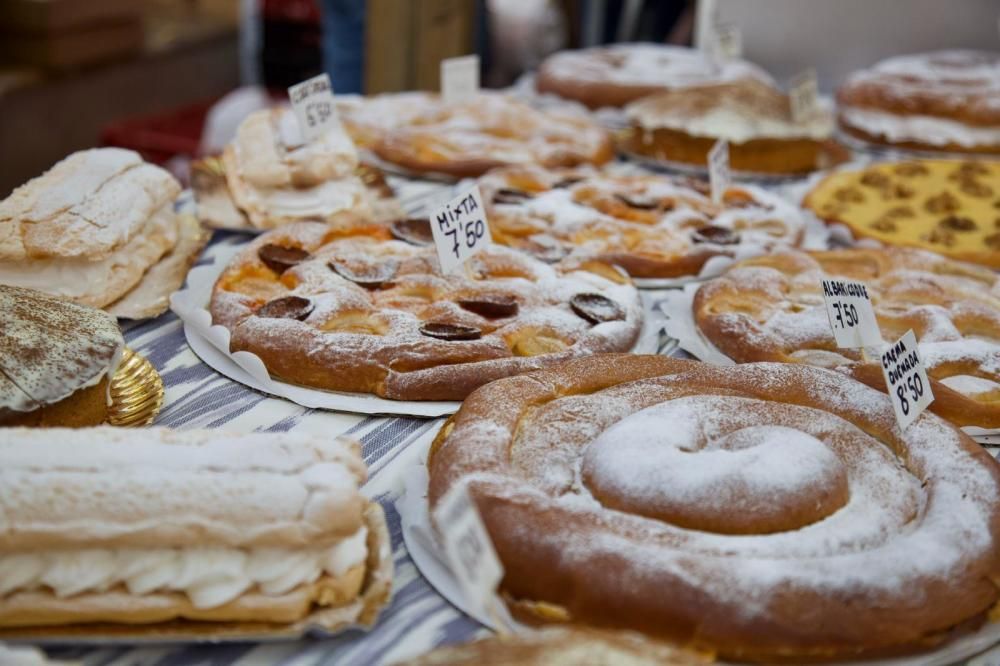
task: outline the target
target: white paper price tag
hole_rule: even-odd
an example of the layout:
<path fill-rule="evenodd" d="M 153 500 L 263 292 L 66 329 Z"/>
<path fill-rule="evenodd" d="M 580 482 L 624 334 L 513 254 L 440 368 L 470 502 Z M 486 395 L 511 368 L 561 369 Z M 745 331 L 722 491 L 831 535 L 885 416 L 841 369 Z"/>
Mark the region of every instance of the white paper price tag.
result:
<path fill-rule="evenodd" d="M 900 429 L 905 430 L 926 408 L 934 399 L 926 372 L 919 357 L 914 331 L 910 330 L 881 354 L 881 365 L 890 397 Z"/>
<path fill-rule="evenodd" d="M 720 203 L 729 187 L 731 180 L 728 143 L 720 138 L 714 145 L 708 154 L 708 164 L 711 195 L 713 202 Z"/>
<path fill-rule="evenodd" d="M 816 112 L 818 104 L 818 87 L 817 74 L 815 68 L 810 68 L 794 76 L 790 81 L 789 95 L 791 115 L 794 122 L 799 123 L 809 120 Z"/>
<path fill-rule="evenodd" d="M 463 102 L 475 97 L 480 87 L 479 75 L 480 71 L 479 57 L 475 55 L 470 55 L 442 60 L 440 66 L 440 80 L 441 94 L 444 102 L 449 104 Z"/>
<path fill-rule="evenodd" d="M 495 599 L 496 588 L 503 576 L 504 571 L 477 509 L 468 492 L 468 486 L 463 483 L 454 487 L 444 496 L 434 512 L 435 521 L 443 540 L 444 550 L 452 569 L 467 599 L 488 613 Z"/>
<path fill-rule="evenodd" d="M 477 185 L 431 213 L 430 220 L 433 236 L 442 272 L 448 274 L 460 267 L 467 259 L 492 243 L 492 240 L 480 191 Z"/>
<path fill-rule="evenodd" d="M 742 34 L 740 28 L 734 24 L 728 23 L 724 23 L 715 25 L 712 37 L 712 55 L 715 60 L 719 62 L 724 62 L 740 58 L 742 54 L 743 45 L 742 40 Z"/>
<path fill-rule="evenodd" d="M 340 123 L 336 113 L 331 83 L 328 74 L 322 74 L 288 88 L 288 92 L 292 107 L 298 119 L 302 135 L 306 141 L 312 141 Z"/>
<path fill-rule="evenodd" d="M 855 348 L 881 346 L 882 340 L 877 321 L 866 286 L 862 283 L 843 280 L 825 279 L 822 283 L 822 290 L 831 328 L 839 348 Z"/>

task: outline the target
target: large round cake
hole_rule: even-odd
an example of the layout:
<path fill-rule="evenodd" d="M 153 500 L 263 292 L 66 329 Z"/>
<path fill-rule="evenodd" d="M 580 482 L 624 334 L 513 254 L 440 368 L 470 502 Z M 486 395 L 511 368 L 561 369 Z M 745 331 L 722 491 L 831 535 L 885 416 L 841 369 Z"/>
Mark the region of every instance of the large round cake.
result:
<path fill-rule="evenodd" d="M 931 648 L 984 621 L 1000 596 L 1000 468 L 990 455 L 953 425 L 926 412 L 901 434 L 887 396 L 836 372 L 800 365 L 767 363 L 720 367 L 653 356 L 602 355 L 490 384 L 472 394 L 435 440 L 429 461 L 431 509 L 453 486 L 466 481 L 505 569 L 500 593 L 522 620 L 627 628 L 712 650 L 729 659 L 801 661 L 851 658 Z"/>

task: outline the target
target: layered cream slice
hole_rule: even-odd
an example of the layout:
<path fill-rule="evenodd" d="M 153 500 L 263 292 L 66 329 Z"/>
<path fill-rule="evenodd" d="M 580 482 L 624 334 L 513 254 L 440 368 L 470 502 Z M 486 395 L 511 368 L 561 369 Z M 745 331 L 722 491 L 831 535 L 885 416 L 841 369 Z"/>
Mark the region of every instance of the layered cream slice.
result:
<path fill-rule="evenodd" d="M 100 427 L 80 430 L 3 429 L 0 438 L 0 636 L 17 635 L 16 629 L 102 623 L 145 625 L 171 622 L 163 631 L 174 632 L 182 628 L 206 630 L 205 623 L 253 623 L 259 632 L 263 623 L 328 627 L 364 621 L 373 608 L 387 599 L 389 580 L 378 564 L 389 559 L 383 512 L 358 491 L 367 474 L 356 441 L 279 433 L 233 435 L 210 431 L 131 430 Z"/>
<path fill-rule="evenodd" d="M 331 221 L 341 214 L 352 213 L 364 217 L 371 217 L 369 198 L 363 182 L 356 172 L 359 163 L 356 148 L 339 124 L 311 142 L 304 139 L 295 114 L 289 109 L 272 109 L 253 113 L 239 126 L 235 141 L 228 146 L 223 155 L 226 182 L 233 201 L 254 228 L 268 229 L 299 220 Z"/>
<path fill-rule="evenodd" d="M 132 290 L 141 280 L 148 269 L 173 250 L 180 236 L 179 220 L 172 207 L 181 187 L 175 178 L 161 168 L 144 162 L 136 152 L 114 148 L 102 148 L 73 153 L 42 175 L 21 186 L 0 203 L 0 284 L 31 288 L 79 303 L 99 307 L 110 305 Z"/>

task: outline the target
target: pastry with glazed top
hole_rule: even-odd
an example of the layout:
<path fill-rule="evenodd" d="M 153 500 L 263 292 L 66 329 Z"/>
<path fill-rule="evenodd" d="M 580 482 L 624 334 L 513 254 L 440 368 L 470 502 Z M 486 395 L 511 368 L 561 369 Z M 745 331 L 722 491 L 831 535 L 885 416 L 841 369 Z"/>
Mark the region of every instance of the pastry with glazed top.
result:
<path fill-rule="evenodd" d="M 336 95 L 335 102 L 338 116 L 347 132 L 359 149 L 370 149 L 381 140 L 382 136 L 391 131 L 408 125 L 421 115 L 439 112 L 441 104 L 439 96 L 431 93 L 415 91 L 388 93 L 370 96 L 354 95 Z"/>
<path fill-rule="evenodd" d="M 124 340 L 116 320 L 106 312 L 55 298 L 33 290 L 0 285 L 0 426 L 59 426 L 78 427 L 102 424 L 107 419 L 109 403 L 109 383 L 117 368 L 124 348 Z"/>
<path fill-rule="evenodd" d="M 600 355 L 492 383 L 471 394 L 434 440 L 428 462 L 431 511 L 455 484 L 466 483 L 505 570 L 499 591 L 516 618 L 526 621 L 629 629 L 715 652 L 727 660 L 801 663 L 928 650 L 985 621 L 1000 597 L 1000 467 L 986 451 L 954 426 L 927 411 L 901 434 L 887 396 L 842 374 L 805 365 L 765 363 L 723 367 L 657 356 Z"/>
<path fill-rule="evenodd" d="M 419 657 L 401 662 L 411 666 L 508 666 L 514 664 L 525 666 L 575 666 L 583 664 L 590 666 L 694 666 L 712 663 L 706 656 L 646 638 L 634 632 L 614 632 L 580 628 L 554 627 L 527 634 L 495 635 L 469 643 L 441 647 Z"/>
<path fill-rule="evenodd" d="M 707 261 L 716 256 L 741 257 L 802 243 L 806 223 L 800 210 L 779 197 L 752 186 L 731 186 L 720 205 L 713 203 L 703 183 L 657 175 L 619 175 L 586 169 L 547 169 L 531 166 L 494 170 L 479 180 L 494 241 L 528 252 L 548 261 L 595 259 L 623 267 L 632 277 L 655 278 L 697 276 Z"/>
<path fill-rule="evenodd" d="M 979 161 L 921 160 L 915 161 L 877 163 L 858 170 L 839 170 L 825 177 L 805 197 L 803 205 L 828 223 L 845 225 L 856 238 L 870 238 L 886 244 L 919 247 L 956 259 L 973 262 L 1000 269 L 1000 162 Z"/>
<path fill-rule="evenodd" d="M 583 355 L 607 351 L 627 351 L 636 344 L 643 320 L 637 291 L 622 273 L 604 264 L 595 263 L 566 271 L 505 247 L 492 246 L 471 257 L 461 269 L 447 276 L 441 273 L 434 245 L 418 244 L 431 235 L 428 221 L 412 220 L 392 226 L 399 240 L 335 233 L 318 223 L 298 223 L 262 235 L 237 255 L 216 282 L 210 305 L 213 322 L 230 330 L 232 351 L 249 351 L 260 357 L 273 378 L 321 389 L 369 393 L 385 398 L 407 400 L 460 400 L 477 387 L 492 380 Z"/>
<path fill-rule="evenodd" d="M 872 361 L 866 363 L 858 349 L 837 349 L 830 327 L 822 292 L 822 280 L 843 279 L 865 283 L 885 344 L 893 343 L 912 328 L 918 341 L 920 358 L 933 384 L 934 401 L 928 409 L 958 424 L 991 428 L 1000 427 L 1000 280 L 993 271 L 973 265 L 954 261 L 926 251 L 907 248 L 857 249 L 810 253 L 787 251 L 742 261 L 700 287 L 693 301 L 694 319 L 702 335 L 718 349 L 737 362 L 772 361 L 807 364 L 840 369 L 884 392 L 886 384 L 877 360 L 881 350 L 873 350 Z"/>
<path fill-rule="evenodd" d="M 539 68 L 536 80 L 536 90 L 580 102 L 593 109 L 605 107 L 620 107 L 638 99 L 667 90 L 677 90 L 749 79 L 771 82 L 771 77 L 762 69 L 746 61 L 735 59 L 720 63 L 698 50 L 686 47 L 647 43 L 632 43 L 558 52 L 545 60 Z"/>
<path fill-rule="evenodd" d="M 551 167 L 606 163 L 614 157 L 614 150 L 609 133 L 585 115 L 571 110 L 551 111 L 537 110 L 504 94 L 483 91 L 472 100 L 448 105 L 435 95 L 413 111 L 409 93 L 371 98 L 359 104 L 350 115 L 344 115 L 345 126 L 362 128 L 361 142 L 368 142 L 369 149 L 383 161 L 415 174 L 435 174 L 458 178 L 478 176 L 492 168 L 514 164 L 539 164 Z M 399 107 L 394 123 L 391 119 L 393 106 Z M 368 112 L 369 105 L 373 108 L 371 119 Z"/>
<path fill-rule="evenodd" d="M 166 277 L 173 291 L 181 285 L 188 264 L 200 252 L 201 244 L 178 244 L 191 234 L 172 208 L 181 186 L 166 170 L 144 162 L 136 152 L 114 148 L 102 148 L 76 152 L 16 190 L 0 204 L 0 284 L 32 288 L 85 305 L 104 308 L 112 305 L 140 286 L 151 269 L 173 259 L 173 250 L 184 251 L 181 269 Z"/>
<path fill-rule="evenodd" d="M 0 637 L 71 636 L 73 631 L 98 635 L 215 636 L 297 630 L 316 625 L 331 630 L 351 623 L 370 624 L 389 595 L 391 564 L 384 516 L 379 505 L 365 498 L 359 489 L 367 476 L 357 441 L 278 433 L 234 435 L 214 431 L 126 430 L 101 427 L 75 430 L 2 429 L 0 435 L 0 504 L 4 520 L 0 528 Z"/>
<path fill-rule="evenodd" d="M 331 221 L 347 214 L 366 219 L 374 216 L 372 196 L 358 173 L 359 161 L 355 146 L 341 126 L 335 126 L 311 142 L 303 138 L 297 118 L 291 108 L 277 108 L 254 112 L 240 124 L 235 139 L 224 151 L 220 163 L 200 163 L 194 184 L 199 214 L 210 226 L 238 228 L 242 225 L 262 230 L 305 219 Z"/>
<path fill-rule="evenodd" d="M 871 143 L 925 151 L 939 151 L 963 153 L 1000 154 L 1000 52 L 965 50 L 945 50 L 933 52 L 892 57 L 851 75 L 838 91 L 839 125 L 847 133 Z"/>
<path fill-rule="evenodd" d="M 629 104 L 625 109 L 632 127 L 621 143 L 627 151 L 652 159 L 706 166 L 708 153 L 720 138 L 728 142 L 731 168 L 739 171 L 773 174 L 799 174 L 830 166 L 836 157 L 835 144 L 830 140 L 834 124 L 832 111 L 821 105 L 805 120 L 793 119 L 789 97 L 768 83 L 757 79 L 744 79 L 736 81 L 662 92 Z"/>

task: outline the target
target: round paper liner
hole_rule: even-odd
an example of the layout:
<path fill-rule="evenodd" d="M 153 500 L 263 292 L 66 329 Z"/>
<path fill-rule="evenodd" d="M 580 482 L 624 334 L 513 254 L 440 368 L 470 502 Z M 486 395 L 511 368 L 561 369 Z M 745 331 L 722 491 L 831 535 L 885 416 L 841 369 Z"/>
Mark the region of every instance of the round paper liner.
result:
<path fill-rule="evenodd" d="M 164 387 L 161 376 L 147 360 L 126 346 L 123 352 L 122 360 L 110 383 L 111 406 L 108 415 L 109 424 L 122 427 L 138 427 L 150 425 L 161 410 L 164 399 Z"/>

